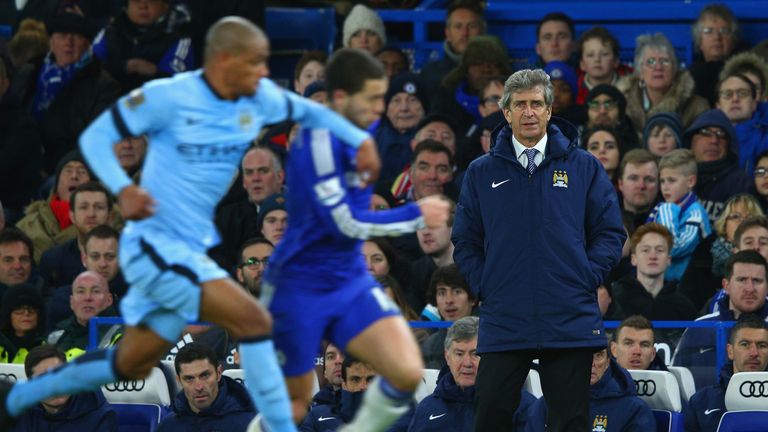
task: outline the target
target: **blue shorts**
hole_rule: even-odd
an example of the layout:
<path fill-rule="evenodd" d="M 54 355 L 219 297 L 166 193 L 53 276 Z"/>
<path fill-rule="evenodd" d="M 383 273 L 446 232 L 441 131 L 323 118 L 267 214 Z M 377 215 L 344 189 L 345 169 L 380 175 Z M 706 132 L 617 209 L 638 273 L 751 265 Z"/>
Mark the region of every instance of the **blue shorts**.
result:
<path fill-rule="evenodd" d="M 119 256 L 121 269 L 130 288 L 127 294 L 121 302 L 120 309 L 127 325 L 134 326 L 141 324 L 146 325 L 164 339 L 172 343 L 176 342 L 188 321 L 196 321 L 199 317 L 201 291 L 200 284 L 211 280 L 229 278 L 228 274 L 223 270 L 203 252 L 194 251 L 182 240 L 154 232 L 150 235 L 126 228 L 121 238 Z"/>
<path fill-rule="evenodd" d="M 360 273 L 344 281 L 337 281 L 332 284 L 322 283 L 309 272 L 279 276 L 267 271 L 262 286 L 262 298 L 273 317 L 273 338 L 278 357 L 285 375 L 291 377 L 302 375 L 314 369 L 314 361 L 322 340 L 327 339 L 344 351 L 349 341 L 375 322 L 385 317 L 401 315 L 398 306 L 390 300 L 375 280 L 363 269 Z"/>

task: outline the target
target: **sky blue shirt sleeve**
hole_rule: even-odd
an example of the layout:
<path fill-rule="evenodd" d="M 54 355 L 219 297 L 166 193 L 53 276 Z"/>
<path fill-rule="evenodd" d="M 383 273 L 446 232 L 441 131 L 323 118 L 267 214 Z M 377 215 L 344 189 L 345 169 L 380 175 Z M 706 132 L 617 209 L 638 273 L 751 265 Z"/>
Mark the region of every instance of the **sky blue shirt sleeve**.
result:
<path fill-rule="evenodd" d="M 336 137 L 349 146 L 357 149 L 365 139 L 370 138 L 370 134 L 356 126 L 338 114 L 326 107 L 308 98 L 304 98 L 286 90 L 282 89 L 269 79 L 261 79 L 258 94 L 268 102 L 269 112 L 274 116 L 268 119 L 267 124 L 279 122 L 288 119 L 298 122 L 305 128 L 319 128 L 328 129 Z"/>

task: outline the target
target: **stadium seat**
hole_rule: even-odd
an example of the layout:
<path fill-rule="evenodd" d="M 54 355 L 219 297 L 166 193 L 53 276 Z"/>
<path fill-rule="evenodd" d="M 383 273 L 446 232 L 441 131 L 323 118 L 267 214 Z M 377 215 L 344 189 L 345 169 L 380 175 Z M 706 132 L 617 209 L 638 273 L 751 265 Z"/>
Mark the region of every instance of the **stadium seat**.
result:
<path fill-rule="evenodd" d="M 677 380 L 671 372 L 648 370 L 630 370 L 637 392 L 637 396 L 647 403 L 654 413 L 656 419 L 658 432 L 682 432 L 684 427 L 681 411 L 682 407 L 680 391 Z"/>
<path fill-rule="evenodd" d="M 768 410 L 768 372 L 741 372 L 733 375 L 726 390 L 725 399 L 725 403 L 727 411 L 757 410 Z"/>
<path fill-rule="evenodd" d="M 244 371 L 243 369 L 227 369 L 222 372 L 223 375 L 233 379 L 239 383 L 243 385 L 247 385 L 245 380 Z M 316 376 L 314 381 L 313 379 L 313 384 L 312 395 L 315 395 L 320 390 L 319 386 L 319 382 Z"/>
<path fill-rule="evenodd" d="M 176 378 L 175 365 L 173 361 L 167 360 L 161 360 L 160 364 L 160 368 L 164 373 L 169 386 L 170 392 L 172 399 L 182 390 L 180 384 Z"/>
<path fill-rule="evenodd" d="M 12 382 L 23 382 L 27 379 L 23 364 L 0 363 L 0 379 Z"/>
<path fill-rule="evenodd" d="M 119 432 L 155 432 L 160 422 L 167 412 L 166 409 L 156 404 L 128 403 L 117 403 L 111 404 L 118 417 L 119 427 Z"/>
<path fill-rule="evenodd" d="M 668 369 L 676 378 L 683 400 L 687 402 L 692 395 L 696 393 L 695 382 L 692 373 L 687 368 L 680 366 L 669 366 Z"/>
<path fill-rule="evenodd" d="M 743 410 L 745 411 L 728 411 L 722 416 L 717 430 L 719 432 L 762 432 L 766 431 L 766 425 L 768 425 L 768 411 Z"/>
<path fill-rule="evenodd" d="M 424 369 L 423 372 L 422 383 L 418 387 L 414 393 L 414 398 L 417 403 L 426 397 L 433 393 L 434 389 L 436 388 L 437 380 L 439 373 L 439 369 Z"/>
<path fill-rule="evenodd" d="M 543 393 L 541 386 L 540 376 L 537 370 L 531 369 L 528 375 L 524 384 L 524 389 L 530 393 L 537 398 L 542 397 Z"/>
<path fill-rule="evenodd" d="M 106 399 L 111 403 L 132 403 L 155 404 L 163 406 L 169 406 L 172 399 L 165 376 L 159 367 L 155 367 L 148 378 L 142 380 L 120 381 L 102 386 L 102 390 Z"/>

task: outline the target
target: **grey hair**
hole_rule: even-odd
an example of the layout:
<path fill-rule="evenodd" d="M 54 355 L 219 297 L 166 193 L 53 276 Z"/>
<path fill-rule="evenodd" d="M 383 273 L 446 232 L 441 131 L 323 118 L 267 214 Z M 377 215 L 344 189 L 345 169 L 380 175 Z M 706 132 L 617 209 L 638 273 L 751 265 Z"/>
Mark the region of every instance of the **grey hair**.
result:
<path fill-rule="evenodd" d="M 512 94 L 541 87 L 543 90 L 545 103 L 548 107 L 552 105 L 554 97 L 554 91 L 549 76 L 541 69 L 524 69 L 516 72 L 509 76 L 504 84 L 504 92 L 502 97 L 499 102 L 500 109 L 510 109 L 509 105 L 512 97 Z"/>
<path fill-rule="evenodd" d="M 641 35 L 636 38 L 636 45 L 634 59 L 634 68 L 636 77 L 641 77 L 643 67 L 645 51 L 647 49 L 653 49 L 667 53 L 670 57 L 673 77 L 677 72 L 680 65 L 673 46 L 667 37 L 662 33 L 658 32 L 650 35 L 650 33 Z"/>
<path fill-rule="evenodd" d="M 283 166 L 280 158 L 278 154 L 267 145 L 257 144 L 248 149 L 241 160 L 241 168 L 246 155 L 251 152 L 259 150 L 266 151 L 269 155 L 272 161 L 272 168 L 275 173 L 283 172 Z"/>
<path fill-rule="evenodd" d="M 730 29 L 734 46 L 736 46 L 739 40 L 740 30 L 738 21 L 729 7 L 724 4 L 718 3 L 714 3 L 706 6 L 702 9 L 697 19 L 692 28 L 692 35 L 695 47 L 697 51 L 700 51 L 701 37 L 703 28 L 701 21 L 706 17 L 718 17 L 727 22 Z"/>
<path fill-rule="evenodd" d="M 452 342 L 463 341 L 469 341 L 478 337 L 479 318 L 474 316 L 467 316 L 455 321 L 448 330 L 444 343 L 444 348 L 447 352 Z"/>

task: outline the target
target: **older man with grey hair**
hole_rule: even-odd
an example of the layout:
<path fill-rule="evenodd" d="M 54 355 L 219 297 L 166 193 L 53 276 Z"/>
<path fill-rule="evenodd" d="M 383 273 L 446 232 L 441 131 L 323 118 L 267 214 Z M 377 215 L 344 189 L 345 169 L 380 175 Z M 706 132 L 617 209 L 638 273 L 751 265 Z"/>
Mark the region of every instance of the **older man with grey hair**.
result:
<path fill-rule="evenodd" d="M 483 358 L 477 377 L 475 431 L 514 430 L 514 413 L 520 403 L 521 390 L 533 359 L 538 358 L 543 390 L 549 406 L 547 422 L 551 431 L 588 432 L 590 370 L 593 353 L 607 345 L 595 292 L 609 270 L 619 262 L 623 243 L 626 238 L 616 192 L 598 160 L 578 148 L 576 127 L 552 116 L 553 88 L 548 76 L 541 70 L 520 70 L 507 79 L 500 105 L 508 125 L 499 131 L 491 151 L 473 162 L 467 171 L 457 208 L 452 238 L 455 245 L 454 259 L 480 301 L 480 323 L 477 350 Z"/>

